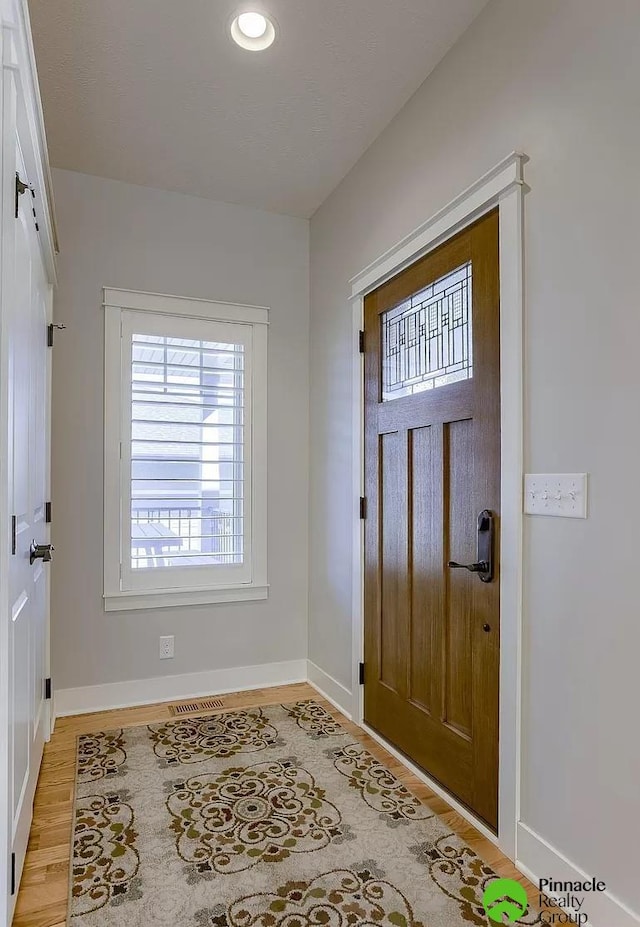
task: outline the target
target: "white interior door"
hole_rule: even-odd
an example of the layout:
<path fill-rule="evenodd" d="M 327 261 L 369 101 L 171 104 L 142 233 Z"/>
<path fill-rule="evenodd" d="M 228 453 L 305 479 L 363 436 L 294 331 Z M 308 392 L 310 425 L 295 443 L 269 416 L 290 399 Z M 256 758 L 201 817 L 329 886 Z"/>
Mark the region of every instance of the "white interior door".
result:
<path fill-rule="evenodd" d="M 49 714 L 45 691 L 48 663 L 49 563 L 41 558 L 32 558 L 32 544 L 45 545 L 49 543 L 49 526 L 46 521 L 49 474 L 49 384 L 47 334 L 50 306 L 50 293 L 34 219 L 32 193 L 28 190 L 17 198 L 18 214 L 13 225 L 15 232 L 11 273 L 13 298 L 10 306 L 5 303 L 8 356 L 8 498 L 12 521 L 12 539 L 9 560 L 9 636 L 8 669 L 9 695 L 9 807 L 14 899 L 22 870 L 32 816 L 33 799 L 45 740 L 49 735 Z M 27 177 L 18 146 L 16 165 L 21 178 Z"/>

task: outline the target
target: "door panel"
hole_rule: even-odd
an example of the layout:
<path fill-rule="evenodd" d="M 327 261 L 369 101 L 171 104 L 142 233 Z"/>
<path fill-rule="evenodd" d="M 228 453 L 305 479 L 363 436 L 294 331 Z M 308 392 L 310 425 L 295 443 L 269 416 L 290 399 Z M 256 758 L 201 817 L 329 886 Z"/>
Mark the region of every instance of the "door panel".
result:
<path fill-rule="evenodd" d="M 48 543 L 49 527 L 45 521 L 45 505 L 48 495 L 48 431 L 49 407 L 47 329 L 49 309 L 49 290 L 33 215 L 31 195 L 27 192 L 18 198 L 19 213 L 12 227 L 14 231 L 11 267 L 5 269 L 5 290 L 14 294 L 10 306 L 5 305 L 8 352 L 8 441 L 9 455 L 8 504 L 16 519 L 15 552 L 9 556 L 9 635 L 10 665 L 9 692 L 10 850 L 15 856 L 16 881 L 20 877 L 28 840 L 35 789 L 49 723 L 45 697 L 49 602 L 49 566 L 40 559 L 30 562 L 31 542 Z M 18 145 L 15 164 L 21 177 L 27 176 Z"/>
<path fill-rule="evenodd" d="M 398 503 L 402 495 L 402 469 L 400 465 L 401 453 L 401 437 L 398 432 L 380 436 L 381 478 L 381 524 L 380 528 L 382 561 L 381 591 L 382 611 L 381 630 L 381 657 L 380 680 L 394 692 L 401 692 L 403 687 L 400 675 L 400 649 L 402 642 L 403 616 L 403 596 L 402 579 L 404 564 L 402 558 L 403 553 L 402 522 L 398 517 Z"/>
<path fill-rule="evenodd" d="M 477 580 L 472 574 L 460 570 L 448 576 L 448 592 L 444 614 L 445 645 L 444 650 L 444 721 L 464 737 L 471 737 L 471 681 L 469 670 L 472 664 L 471 639 L 471 620 L 474 586 Z M 473 512 L 472 482 L 468 472 L 468 461 L 473 460 L 473 421 L 468 419 L 445 425 L 444 453 L 445 457 L 445 499 L 448 503 L 444 530 L 449 542 L 445 560 L 459 558 L 467 564 L 477 559 L 474 547 L 476 533 Z"/>
<path fill-rule="evenodd" d="M 438 547 L 424 542 L 433 534 L 432 522 L 438 507 L 434 492 L 434 467 L 438 458 L 437 429 L 432 425 L 410 430 L 410 515 L 412 575 L 410 615 L 411 620 L 409 697 L 416 706 L 430 714 L 434 709 L 434 695 L 432 681 L 422 670 L 424 661 L 432 662 L 434 643 L 433 636 L 435 628 L 432 615 L 438 610 L 441 591 L 437 581 Z M 416 620 L 416 616 L 422 616 L 422 620 Z"/>
<path fill-rule="evenodd" d="M 30 633 L 29 621 L 30 603 L 27 593 L 23 591 L 14 604 L 12 611 L 12 681 L 13 710 L 14 721 L 13 725 L 12 806 L 15 822 L 19 815 L 20 806 L 24 796 L 25 784 L 28 777 L 31 734 L 30 711 L 31 697 L 31 674 L 23 670 L 29 667 Z"/>
<path fill-rule="evenodd" d="M 498 215 L 493 212 L 365 298 L 365 478 L 367 502 L 365 529 L 365 720 L 458 797 L 494 828 L 497 824 L 497 772 L 499 633 L 499 564 L 492 583 L 482 583 L 477 574 L 447 566 L 450 559 L 468 564 L 476 561 L 477 514 L 488 508 L 499 521 L 500 473 Z"/>

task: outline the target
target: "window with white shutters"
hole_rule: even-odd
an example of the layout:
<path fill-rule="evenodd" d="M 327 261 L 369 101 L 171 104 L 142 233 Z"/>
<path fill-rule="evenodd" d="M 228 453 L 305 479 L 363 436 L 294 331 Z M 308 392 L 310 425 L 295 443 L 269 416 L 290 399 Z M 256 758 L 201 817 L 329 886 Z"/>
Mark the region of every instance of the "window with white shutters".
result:
<path fill-rule="evenodd" d="M 107 306 L 106 345 L 107 389 L 105 466 L 105 598 L 108 608 L 144 607 L 192 600 L 197 602 L 263 597 L 266 593 L 266 526 L 264 517 L 265 449 L 256 456 L 256 447 L 265 434 L 266 325 L 259 310 L 147 295 L 148 308 L 127 308 L 127 301 L 139 304 L 146 294 L 132 294 L 109 299 L 126 305 Z M 117 501 L 109 488 L 116 485 L 113 426 L 118 421 Z M 166 311 L 179 301 L 181 313 Z M 113 565 L 114 546 L 117 552 L 117 578 Z M 198 316 L 184 314 L 197 308 Z M 256 429 L 256 411 L 262 418 Z M 118 513 L 117 533 L 114 512 Z"/>

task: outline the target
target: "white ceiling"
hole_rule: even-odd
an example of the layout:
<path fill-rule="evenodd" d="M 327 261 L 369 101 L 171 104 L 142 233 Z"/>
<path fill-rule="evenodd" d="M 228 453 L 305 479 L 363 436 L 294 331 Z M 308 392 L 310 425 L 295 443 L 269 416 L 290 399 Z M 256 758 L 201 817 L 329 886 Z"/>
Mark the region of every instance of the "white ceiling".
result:
<path fill-rule="evenodd" d="M 52 165 L 144 185 L 306 217 L 315 211 L 475 17 L 488 0 L 267 0 L 249 5 L 269 12 L 277 21 L 280 35 L 272 48 L 259 54 L 241 50 L 228 37 L 228 22 L 243 0 L 29 0 Z"/>

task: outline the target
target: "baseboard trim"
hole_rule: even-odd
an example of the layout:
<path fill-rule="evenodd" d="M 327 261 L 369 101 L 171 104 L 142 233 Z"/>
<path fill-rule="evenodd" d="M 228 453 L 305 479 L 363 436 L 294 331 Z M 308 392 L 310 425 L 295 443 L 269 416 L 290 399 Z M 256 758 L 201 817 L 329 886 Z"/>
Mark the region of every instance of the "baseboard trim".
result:
<path fill-rule="evenodd" d="M 214 670 L 187 674 L 160 677 L 75 688 L 63 689 L 54 692 L 54 718 L 170 701 L 176 699 L 188 699 L 211 695 L 220 695 L 231 692 L 279 686 L 307 681 L 307 660 L 302 659 L 283 662 Z"/>
<path fill-rule="evenodd" d="M 551 878 L 561 881 L 589 881 L 594 876 L 598 879 L 602 878 L 602 873 L 586 873 L 524 823 L 520 822 L 517 829 L 517 852 L 516 867 L 537 886 L 541 878 Z M 627 927 L 639 927 L 640 917 L 608 891 L 600 893 L 577 893 L 586 899 L 583 908 L 578 912 L 572 909 L 564 909 L 584 927 Z M 582 919 L 577 919 L 579 913 Z"/>
<path fill-rule="evenodd" d="M 307 659 L 307 681 L 325 698 L 330 702 L 344 715 L 350 720 L 352 720 L 352 715 L 349 707 L 352 703 L 352 693 L 343 685 L 311 661 Z"/>

